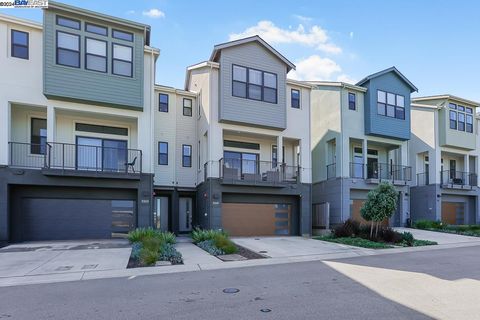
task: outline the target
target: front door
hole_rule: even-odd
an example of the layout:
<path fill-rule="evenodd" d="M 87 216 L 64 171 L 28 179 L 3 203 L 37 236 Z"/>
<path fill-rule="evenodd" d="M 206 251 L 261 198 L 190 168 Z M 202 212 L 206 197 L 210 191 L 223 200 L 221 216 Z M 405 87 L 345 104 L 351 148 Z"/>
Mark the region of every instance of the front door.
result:
<path fill-rule="evenodd" d="M 368 158 L 367 161 L 367 178 L 370 179 L 377 179 L 379 178 L 378 169 L 378 159 L 376 158 Z"/>
<path fill-rule="evenodd" d="M 188 197 L 180 197 L 179 200 L 179 232 L 190 232 L 192 229 L 192 202 L 193 204 L 192 198 Z"/>
<path fill-rule="evenodd" d="M 168 224 L 169 202 L 169 197 L 163 196 L 161 197 L 156 197 L 155 200 L 154 224 L 154 228 L 158 230 L 164 231 L 168 231 Z"/>

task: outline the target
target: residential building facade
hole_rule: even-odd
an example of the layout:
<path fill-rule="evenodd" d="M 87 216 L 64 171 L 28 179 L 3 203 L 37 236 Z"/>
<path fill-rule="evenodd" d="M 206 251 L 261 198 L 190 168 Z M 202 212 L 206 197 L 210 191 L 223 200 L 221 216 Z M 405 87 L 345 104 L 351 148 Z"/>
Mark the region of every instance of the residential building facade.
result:
<path fill-rule="evenodd" d="M 396 69 L 392 67 L 367 77 L 355 85 L 338 82 L 313 82 L 311 113 L 312 158 L 313 206 L 315 211 L 317 207 L 328 206 L 330 225 L 338 224 L 350 218 L 361 221 L 360 209 L 366 199 L 368 192 L 373 189 L 382 181 L 391 181 L 398 192 L 398 208 L 388 224 L 398 226 L 404 225 L 409 217 L 410 206 L 409 187 L 411 180 L 411 172 L 408 155 L 408 142 L 410 138 L 410 94 L 418 89 Z"/>
<path fill-rule="evenodd" d="M 412 138 L 410 144 L 410 161 L 416 180 L 411 189 L 411 212 L 413 220 L 425 219 L 439 221 L 449 224 L 474 224 L 480 221 L 479 209 L 478 170 L 479 166 L 478 123 L 477 110 L 479 103 L 451 95 L 437 95 L 439 96 L 420 97 L 412 100 Z"/>

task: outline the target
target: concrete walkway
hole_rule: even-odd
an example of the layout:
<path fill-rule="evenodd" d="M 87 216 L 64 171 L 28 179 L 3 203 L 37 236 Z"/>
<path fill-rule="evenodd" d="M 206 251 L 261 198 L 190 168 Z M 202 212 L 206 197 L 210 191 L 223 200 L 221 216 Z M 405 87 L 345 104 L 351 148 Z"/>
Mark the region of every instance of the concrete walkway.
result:
<path fill-rule="evenodd" d="M 213 264 L 222 264 L 223 262 L 219 259 L 200 248 L 192 243 L 185 242 L 181 242 L 176 244 L 176 249 L 182 254 L 184 265 L 191 266 L 198 266 L 206 264 L 208 265 Z"/>
<path fill-rule="evenodd" d="M 436 241 L 439 244 L 456 244 L 477 242 L 480 243 L 480 237 L 476 237 L 466 236 L 448 233 L 432 231 L 415 229 L 409 228 L 395 228 L 396 231 L 403 232 L 409 232 L 413 234 L 414 238 L 422 240 Z"/>

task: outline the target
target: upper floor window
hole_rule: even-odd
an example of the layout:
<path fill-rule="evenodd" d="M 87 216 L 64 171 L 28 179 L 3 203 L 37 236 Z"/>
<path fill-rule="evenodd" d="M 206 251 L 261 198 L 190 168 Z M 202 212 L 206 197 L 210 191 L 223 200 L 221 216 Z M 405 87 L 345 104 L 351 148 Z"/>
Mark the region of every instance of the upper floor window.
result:
<path fill-rule="evenodd" d="M 254 69 L 233 65 L 232 68 L 232 95 L 236 97 L 246 98 L 261 101 L 272 103 L 277 103 L 277 76 L 276 74 Z"/>
<path fill-rule="evenodd" d="M 182 166 L 185 167 L 191 167 L 192 165 L 191 161 L 192 153 L 192 146 L 190 145 L 183 145 L 182 148 Z"/>
<path fill-rule="evenodd" d="M 118 39 L 133 42 L 134 35 L 133 34 L 133 33 L 117 30 L 113 29 L 112 32 L 112 37 Z"/>
<path fill-rule="evenodd" d="M 291 92 L 291 107 L 299 109 L 300 107 L 300 91 L 296 89 L 292 89 Z"/>
<path fill-rule="evenodd" d="M 78 30 L 80 30 L 81 21 L 73 19 L 59 16 L 57 16 L 56 19 L 56 24 L 60 26 L 61 26 Z"/>
<path fill-rule="evenodd" d="M 14 57 L 25 59 L 29 59 L 29 34 L 26 32 L 11 29 L 11 56 Z"/>
<path fill-rule="evenodd" d="M 133 71 L 133 48 L 131 47 L 118 44 L 113 44 L 112 73 L 118 75 L 129 77 L 132 77 Z"/>
<path fill-rule="evenodd" d="M 106 36 L 108 35 L 108 28 L 106 27 L 101 26 L 89 23 L 86 23 L 85 25 L 85 29 L 87 32 L 94 33 L 99 35 Z"/>
<path fill-rule="evenodd" d="M 80 68 L 80 38 L 78 35 L 57 31 L 57 45 L 56 58 L 57 64 L 67 66 Z"/>
<path fill-rule="evenodd" d="M 164 94 L 160 93 L 159 96 L 159 111 L 162 112 L 168 112 L 169 97 L 168 94 Z"/>
<path fill-rule="evenodd" d="M 356 110 L 356 94 L 354 93 L 350 93 L 349 91 L 348 96 L 348 104 L 349 110 Z"/>
<path fill-rule="evenodd" d="M 32 154 L 45 154 L 46 149 L 47 135 L 47 119 L 31 118 L 31 132 L 30 143 L 31 141 L 30 152 Z"/>
<path fill-rule="evenodd" d="M 86 45 L 85 56 L 85 68 L 89 70 L 97 71 L 102 72 L 107 72 L 107 41 L 98 40 L 90 38 L 86 38 L 85 41 Z"/>
<path fill-rule="evenodd" d="M 168 143 L 166 142 L 159 142 L 158 145 L 158 164 L 161 165 L 168 165 Z"/>
<path fill-rule="evenodd" d="M 469 107 L 466 107 L 452 103 L 449 103 L 449 125 L 450 129 L 461 131 L 464 131 L 469 133 L 473 133 L 473 109 Z"/>
<path fill-rule="evenodd" d="M 192 116 L 192 100 L 190 99 L 184 98 L 183 101 L 183 115 L 186 116 Z"/>
<path fill-rule="evenodd" d="M 405 120 L 405 101 L 404 96 L 386 92 L 379 90 L 377 92 L 377 113 L 380 115 Z"/>

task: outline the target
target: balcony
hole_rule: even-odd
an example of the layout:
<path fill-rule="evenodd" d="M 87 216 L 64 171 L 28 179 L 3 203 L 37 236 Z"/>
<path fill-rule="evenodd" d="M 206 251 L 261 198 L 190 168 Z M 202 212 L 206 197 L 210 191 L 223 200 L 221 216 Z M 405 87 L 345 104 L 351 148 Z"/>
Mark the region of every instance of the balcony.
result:
<path fill-rule="evenodd" d="M 355 163 L 350 163 L 350 177 L 357 179 L 365 179 L 372 183 L 377 183 L 383 181 L 390 181 L 394 184 L 398 184 L 402 185 L 407 184 L 408 181 L 411 181 L 411 167 L 407 166 L 399 165 L 393 165 L 385 163 L 380 163 L 374 162 L 369 164 Z"/>
<path fill-rule="evenodd" d="M 234 184 L 249 185 L 270 186 L 283 187 L 289 184 L 296 184 L 300 182 L 300 167 L 283 164 L 277 164 L 273 162 L 249 160 L 223 158 L 219 160 L 219 167 L 220 171 L 219 176 L 224 184 Z"/>
<path fill-rule="evenodd" d="M 327 165 L 327 180 L 333 179 L 336 178 L 336 163 L 332 163 L 332 164 Z"/>
<path fill-rule="evenodd" d="M 9 144 L 10 155 L 9 160 L 9 166 L 14 168 L 41 169 L 47 175 L 103 176 L 106 177 L 113 177 L 121 175 L 136 176 L 142 173 L 142 150 L 110 147 L 61 143 L 53 143 L 49 142 L 42 144 L 38 144 L 11 142 Z"/>
<path fill-rule="evenodd" d="M 440 172 L 440 179 L 442 188 L 461 189 L 468 189 L 470 190 L 476 188 L 478 183 L 478 177 L 476 173 L 465 172 L 452 170 L 445 170 Z"/>

